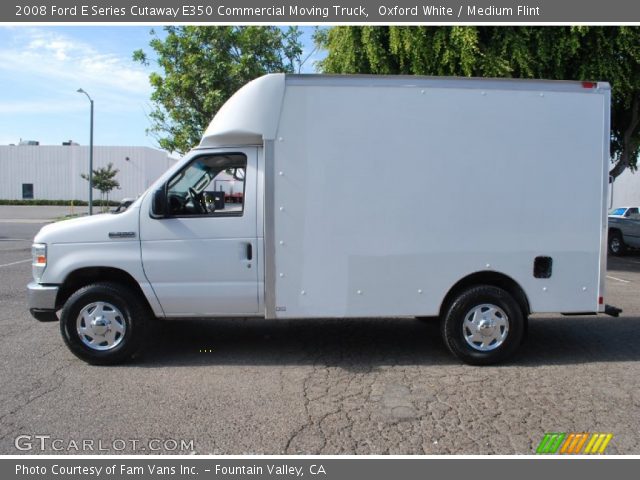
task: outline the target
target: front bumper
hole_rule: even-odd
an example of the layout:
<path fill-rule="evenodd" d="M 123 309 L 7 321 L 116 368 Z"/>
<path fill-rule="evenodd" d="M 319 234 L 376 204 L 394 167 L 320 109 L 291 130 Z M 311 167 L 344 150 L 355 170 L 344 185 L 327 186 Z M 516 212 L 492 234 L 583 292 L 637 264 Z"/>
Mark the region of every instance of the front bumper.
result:
<path fill-rule="evenodd" d="M 33 317 L 40 321 L 57 321 L 56 310 L 56 300 L 59 288 L 57 285 L 44 285 L 34 282 L 30 282 L 27 287 L 28 293 L 28 307 Z"/>

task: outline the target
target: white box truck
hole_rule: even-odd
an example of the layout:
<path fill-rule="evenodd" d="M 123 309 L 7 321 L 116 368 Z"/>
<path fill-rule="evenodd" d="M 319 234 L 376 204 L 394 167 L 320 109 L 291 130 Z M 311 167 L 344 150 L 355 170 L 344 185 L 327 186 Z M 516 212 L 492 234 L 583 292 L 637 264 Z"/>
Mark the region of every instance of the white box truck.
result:
<path fill-rule="evenodd" d="M 124 362 L 139 348 L 153 320 L 198 317 L 258 316 L 268 318 L 441 317 L 444 341 L 453 354 L 471 364 L 493 364 L 511 355 L 523 340 L 530 313 L 603 313 L 606 263 L 610 85 L 591 82 L 412 77 L 290 75 L 275 74 L 262 77 L 244 86 L 219 110 L 198 145 L 122 213 L 99 215 L 47 225 L 37 234 L 33 248 L 33 282 L 28 286 L 30 310 L 41 321 L 59 319 L 63 338 L 73 353 L 92 364 Z"/>

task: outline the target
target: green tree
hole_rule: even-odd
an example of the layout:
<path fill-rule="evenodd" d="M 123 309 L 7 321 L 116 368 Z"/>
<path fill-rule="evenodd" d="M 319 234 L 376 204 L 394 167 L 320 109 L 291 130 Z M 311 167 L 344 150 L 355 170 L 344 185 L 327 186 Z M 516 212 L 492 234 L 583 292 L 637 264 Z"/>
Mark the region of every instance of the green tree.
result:
<path fill-rule="evenodd" d="M 109 196 L 112 190 L 120 188 L 120 184 L 115 178 L 119 171 L 119 170 L 113 168 L 113 163 L 110 162 L 106 167 L 101 167 L 93 170 L 93 188 L 100 191 L 100 199 L 103 211 L 108 208 Z M 82 172 L 81 177 L 88 181 L 89 179 L 89 175 Z"/>
<path fill-rule="evenodd" d="M 604 27 L 582 26 L 560 27 L 497 27 L 475 26 L 436 27 L 370 26 L 340 26 L 316 33 L 316 43 L 329 53 L 318 65 L 325 73 L 359 73 L 531 78 L 609 81 L 612 86 L 611 148 L 612 162 L 611 174 L 616 177 L 627 168 L 636 170 L 640 143 L 640 27 Z"/>
<path fill-rule="evenodd" d="M 296 27 L 285 29 L 275 27 L 251 26 L 234 27 L 229 26 L 172 26 L 165 27 L 166 37 L 161 39 L 152 31 L 151 48 L 154 52 L 160 72 L 151 73 L 150 80 L 153 90 L 151 97 L 154 107 L 149 115 L 152 125 L 147 132 L 155 137 L 163 149 L 183 153 L 198 143 L 203 132 L 217 111 L 232 94 L 249 81 L 267 73 L 293 72 L 303 50 L 298 40 L 301 33 Z M 133 59 L 147 66 L 150 58 L 143 50 L 136 50 L 133 55 Z"/>

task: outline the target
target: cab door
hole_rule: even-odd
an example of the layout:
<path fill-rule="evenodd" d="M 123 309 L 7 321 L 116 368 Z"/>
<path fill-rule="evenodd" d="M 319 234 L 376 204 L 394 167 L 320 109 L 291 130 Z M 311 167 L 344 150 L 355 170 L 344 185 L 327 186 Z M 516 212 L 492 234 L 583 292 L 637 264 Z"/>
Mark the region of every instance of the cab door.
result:
<path fill-rule="evenodd" d="M 640 215 L 638 207 L 633 207 L 628 209 L 625 215 L 625 219 L 621 223 L 623 234 L 623 241 L 631 247 L 636 248 L 640 247 Z"/>
<path fill-rule="evenodd" d="M 258 147 L 244 147 L 198 153 L 165 184 L 164 215 L 154 215 L 151 201 L 145 202 L 148 211 L 141 211 L 140 232 L 142 259 L 144 271 L 166 315 L 176 317 L 235 315 L 250 315 L 258 313 L 258 292 L 256 198 Z"/>

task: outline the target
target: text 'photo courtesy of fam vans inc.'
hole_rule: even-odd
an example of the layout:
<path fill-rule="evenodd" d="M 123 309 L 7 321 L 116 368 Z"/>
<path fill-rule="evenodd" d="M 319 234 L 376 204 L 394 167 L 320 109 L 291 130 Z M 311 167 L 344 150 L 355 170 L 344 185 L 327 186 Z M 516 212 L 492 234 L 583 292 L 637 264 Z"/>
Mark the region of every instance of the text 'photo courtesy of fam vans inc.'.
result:
<path fill-rule="evenodd" d="M 143 346 L 146 333 L 156 321 L 219 317 L 310 318 L 440 317 L 443 341 L 454 356 L 469 364 L 494 364 L 511 356 L 525 339 L 528 315 L 539 313 L 589 314 L 621 312 L 605 305 L 610 105 L 610 85 L 596 82 L 393 76 L 339 76 L 271 74 L 248 83 L 228 100 L 205 131 L 200 143 L 124 211 L 64 221 L 45 226 L 35 237 L 33 248 L 33 282 L 28 285 L 29 308 L 35 319 L 59 321 L 63 339 L 76 356 L 94 365 L 124 362 Z M 560 205 L 578 205 L 569 216 Z"/>

